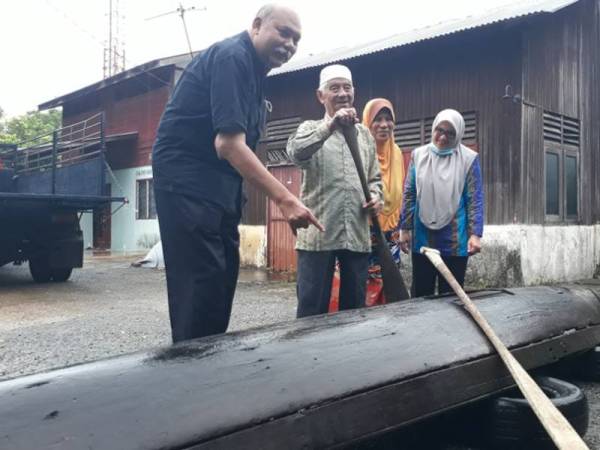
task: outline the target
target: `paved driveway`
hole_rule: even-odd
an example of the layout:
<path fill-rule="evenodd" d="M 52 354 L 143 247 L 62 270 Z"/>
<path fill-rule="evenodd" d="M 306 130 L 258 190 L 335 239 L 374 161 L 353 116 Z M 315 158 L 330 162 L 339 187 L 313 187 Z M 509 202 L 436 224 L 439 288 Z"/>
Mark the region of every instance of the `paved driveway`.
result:
<path fill-rule="evenodd" d="M 130 267 L 136 257 L 87 257 L 83 269 L 75 270 L 70 281 L 63 283 L 37 284 L 32 281 L 26 264 L 20 267 L 10 266 L 0 267 L 0 378 L 12 377 L 157 346 L 169 345 L 171 341 L 167 307 L 165 274 L 164 270 Z M 249 328 L 295 318 L 295 286 L 285 282 L 265 282 L 264 272 L 242 271 L 233 309 L 230 330 Z"/>

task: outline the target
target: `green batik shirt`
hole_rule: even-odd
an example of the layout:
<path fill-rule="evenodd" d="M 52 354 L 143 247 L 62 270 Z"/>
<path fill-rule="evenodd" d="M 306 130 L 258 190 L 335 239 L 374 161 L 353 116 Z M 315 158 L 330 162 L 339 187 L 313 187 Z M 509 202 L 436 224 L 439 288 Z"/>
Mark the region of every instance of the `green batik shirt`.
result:
<path fill-rule="evenodd" d="M 301 199 L 326 229 L 322 232 L 312 225 L 305 229 L 297 229 L 296 250 L 318 251 L 345 250 L 367 253 L 371 251 L 368 211 L 362 208 L 365 200 L 360 181 L 352 156 L 341 131 L 337 130 L 331 133 L 328 126 L 329 118 L 316 121 L 304 121 L 290 137 L 287 144 L 287 151 L 292 161 L 303 170 L 303 178 L 301 188 Z M 377 159 L 375 142 L 368 129 L 359 123 L 356 127 L 362 163 L 372 198 L 382 199 L 382 188 L 380 171 Z"/>

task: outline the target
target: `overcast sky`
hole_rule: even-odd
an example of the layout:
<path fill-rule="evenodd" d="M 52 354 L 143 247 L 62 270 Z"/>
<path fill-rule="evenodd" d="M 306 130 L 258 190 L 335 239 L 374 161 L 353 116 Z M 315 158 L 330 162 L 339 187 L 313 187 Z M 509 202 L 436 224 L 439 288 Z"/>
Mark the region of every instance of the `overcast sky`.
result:
<path fill-rule="evenodd" d="M 108 18 L 109 0 L 3 0 L 0 15 L 1 56 L 0 83 L 0 106 L 9 117 L 37 109 L 37 105 L 101 80 L 103 75 L 103 48 L 108 36 Z M 345 2 L 321 0 L 291 0 L 283 2 L 297 9 L 302 21 L 303 35 L 296 57 L 379 38 L 457 18 L 479 14 L 488 9 L 516 2 L 513 0 L 455 0 L 448 2 L 429 0 L 376 0 L 369 2 Z M 154 59 L 187 52 L 187 45 L 181 20 L 177 13 L 149 20 L 153 16 L 175 10 L 180 3 L 176 0 L 112 0 L 113 7 L 117 6 L 121 16 L 120 38 L 125 42 L 126 67 L 130 68 Z M 238 1 L 218 0 L 185 0 L 181 2 L 185 8 L 195 6 L 197 11 L 188 11 L 185 16 L 193 49 L 199 50 L 218 40 L 247 28 L 258 9 L 265 1 L 245 0 Z"/>

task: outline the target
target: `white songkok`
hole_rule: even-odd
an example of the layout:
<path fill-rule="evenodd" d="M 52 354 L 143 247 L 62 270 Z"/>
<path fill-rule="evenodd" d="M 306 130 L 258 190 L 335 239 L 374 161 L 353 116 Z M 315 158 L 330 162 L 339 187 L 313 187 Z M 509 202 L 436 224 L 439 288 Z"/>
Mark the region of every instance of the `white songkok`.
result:
<path fill-rule="evenodd" d="M 324 89 L 326 85 L 330 80 L 338 78 L 342 78 L 348 80 L 352 83 L 352 76 L 350 70 L 346 66 L 338 64 L 334 64 L 325 67 L 321 70 L 320 75 L 319 88 L 320 90 Z"/>

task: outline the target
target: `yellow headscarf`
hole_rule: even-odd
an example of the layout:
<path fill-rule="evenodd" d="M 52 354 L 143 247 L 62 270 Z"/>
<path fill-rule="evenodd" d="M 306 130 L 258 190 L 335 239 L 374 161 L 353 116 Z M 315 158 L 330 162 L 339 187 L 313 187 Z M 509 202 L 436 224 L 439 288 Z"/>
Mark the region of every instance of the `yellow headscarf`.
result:
<path fill-rule="evenodd" d="M 392 135 L 385 143 L 381 144 L 377 143 L 377 152 L 383 183 L 384 206 L 379 216 L 379 220 L 383 231 L 390 231 L 397 227 L 400 217 L 400 212 L 402 204 L 404 181 L 405 176 L 403 156 L 400 148 L 395 143 L 392 132 Z M 376 116 L 383 108 L 388 108 L 395 123 L 395 115 L 391 102 L 382 98 L 377 98 L 369 101 L 364 107 L 362 124 L 369 128 Z"/>

